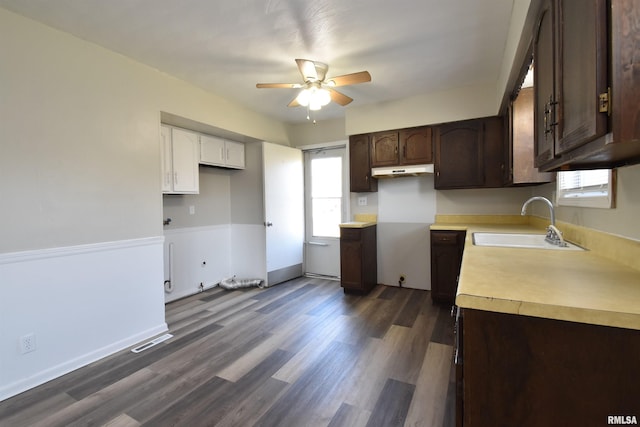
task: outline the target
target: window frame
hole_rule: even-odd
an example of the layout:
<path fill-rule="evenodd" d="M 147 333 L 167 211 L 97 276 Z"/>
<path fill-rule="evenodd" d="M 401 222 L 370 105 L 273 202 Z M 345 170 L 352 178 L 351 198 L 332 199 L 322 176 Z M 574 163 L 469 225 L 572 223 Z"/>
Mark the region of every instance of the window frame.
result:
<path fill-rule="evenodd" d="M 583 187 L 571 189 L 561 189 L 562 179 L 561 174 L 566 172 L 577 173 L 581 173 L 590 172 L 590 170 L 568 171 L 559 171 L 556 178 L 556 203 L 558 206 L 579 207 L 584 207 L 606 209 L 610 209 L 615 208 L 616 178 L 617 174 L 616 169 L 608 169 L 608 181 L 604 187 Z M 606 195 L 596 194 L 588 195 L 583 193 L 588 192 L 594 193 L 597 192 L 601 193 L 606 190 Z"/>

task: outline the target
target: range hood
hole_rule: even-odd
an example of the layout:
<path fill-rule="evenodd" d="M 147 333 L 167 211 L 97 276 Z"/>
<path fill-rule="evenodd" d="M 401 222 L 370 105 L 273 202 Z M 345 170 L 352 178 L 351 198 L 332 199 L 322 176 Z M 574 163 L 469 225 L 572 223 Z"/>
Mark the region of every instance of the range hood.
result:
<path fill-rule="evenodd" d="M 372 168 L 372 177 L 377 178 L 389 178 L 407 176 L 419 176 L 427 174 L 432 174 L 434 171 L 434 164 L 423 164 L 421 165 L 408 165 L 402 166 L 382 167 Z"/>

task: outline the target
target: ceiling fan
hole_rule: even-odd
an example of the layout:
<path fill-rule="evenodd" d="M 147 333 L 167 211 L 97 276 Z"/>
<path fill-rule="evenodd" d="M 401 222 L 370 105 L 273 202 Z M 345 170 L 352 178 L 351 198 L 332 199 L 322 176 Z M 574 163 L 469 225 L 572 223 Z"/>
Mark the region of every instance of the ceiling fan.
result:
<path fill-rule="evenodd" d="M 285 88 L 302 89 L 298 95 L 287 105 L 290 107 L 305 106 L 312 110 L 318 110 L 331 101 L 343 106 L 348 104 L 354 100 L 333 88 L 337 87 L 361 83 L 372 81 L 368 71 L 362 71 L 330 78 L 326 78 L 326 74 L 329 68 L 327 64 L 320 62 L 303 59 L 295 59 L 303 79 L 303 83 L 260 83 L 256 84 L 256 88 Z"/>

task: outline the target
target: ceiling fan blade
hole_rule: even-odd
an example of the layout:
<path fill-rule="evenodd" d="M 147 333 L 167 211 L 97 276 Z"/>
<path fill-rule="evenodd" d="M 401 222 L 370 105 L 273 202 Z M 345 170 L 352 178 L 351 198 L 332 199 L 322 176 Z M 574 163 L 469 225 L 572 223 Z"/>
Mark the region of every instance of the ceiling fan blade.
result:
<path fill-rule="evenodd" d="M 352 102 L 354 100 L 353 99 L 343 94 L 342 93 L 332 89 L 328 90 L 330 91 L 331 100 L 336 103 L 342 106 L 344 106 Z"/>
<path fill-rule="evenodd" d="M 336 87 L 349 85 L 367 82 L 371 82 L 371 76 L 367 70 L 359 72 L 333 77 L 327 80 L 326 83 L 332 87 Z"/>
<path fill-rule="evenodd" d="M 314 61 L 303 59 L 295 59 L 304 81 L 315 81 L 319 80 L 318 73 L 316 69 L 316 64 Z"/>
<path fill-rule="evenodd" d="M 259 83 L 255 85 L 258 88 L 301 88 L 303 85 L 296 83 Z"/>
<path fill-rule="evenodd" d="M 296 107 L 300 106 L 300 105 L 297 100 L 297 95 L 288 105 L 288 107 Z"/>

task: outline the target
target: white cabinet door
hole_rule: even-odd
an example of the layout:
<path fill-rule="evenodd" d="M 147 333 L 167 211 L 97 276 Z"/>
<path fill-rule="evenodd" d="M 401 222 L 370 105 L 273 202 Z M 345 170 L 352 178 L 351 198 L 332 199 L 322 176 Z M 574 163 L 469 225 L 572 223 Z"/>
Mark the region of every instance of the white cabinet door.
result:
<path fill-rule="evenodd" d="M 161 127 L 161 188 L 163 193 L 171 193 L 173 186 L 172 150 L 171 143 L 171 128 L 163 125 Z"/>
<path fill-rule="evenodd" d="M 245 165 L 245 161 L 244 144 L 207 135 L 200 135 L 200 162 L 201 164 L 231 168 L 244 169 Z"/>
<path fill-rule="evenodd" d="M 203 164 L 217 166 L 225 166 L 226 153 L 225 152 L 225 140 L 207 135 L 200 135 L 200 163 Z"/>
<path fill-rule="evenodd" d="M 226 166 L 232 168 L 241 169 L 245 169 L 245 147 L 243 143 L 231 141 L 226 140 L 225 143 L 225 150 Z"/>
<path fill-rule="evenodd" d="M 172 162 L 173 172 L 172 193 L 183 194 L 197 194 L 199 191 L 199 176 L 198 167 L 199 153 L 198 134 L 180 129 L 172 128 Z"/>

